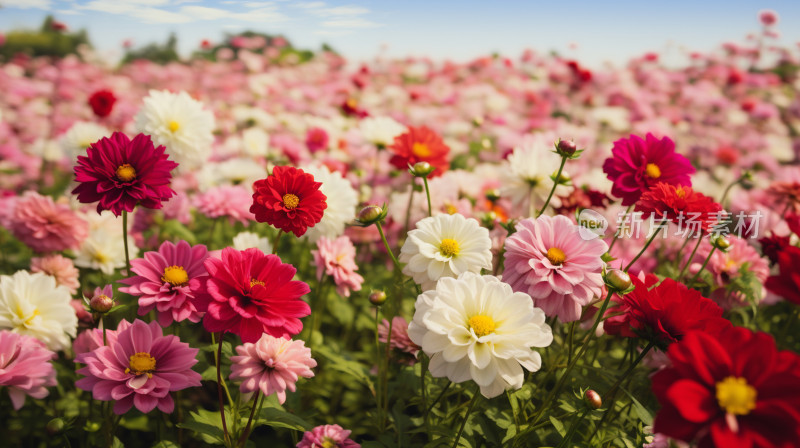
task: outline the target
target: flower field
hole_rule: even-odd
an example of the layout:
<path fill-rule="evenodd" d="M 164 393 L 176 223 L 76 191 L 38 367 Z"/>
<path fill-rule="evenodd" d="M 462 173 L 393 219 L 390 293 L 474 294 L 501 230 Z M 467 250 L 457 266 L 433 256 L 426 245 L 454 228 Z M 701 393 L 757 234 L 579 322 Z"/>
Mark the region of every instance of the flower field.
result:
<path fill-rule="evenodd" d="M 444 447 L 797 448 L 800 438 L 800 48 L 777 45 L 777 15 L 761 13 L 761 32 L 744 43 L 686 55 L 686 65 L 670 68 L 652 52 L 616 68 L 590 69 L 579 61 L 544 53 L 483 57 L 467 62 L 379 58 L 357 65 L 330 51 L 300 57 L 283 38 L 237 36 L 218 48 L 207 44 L 190 60 L 160 64 L 140 58 L 112 67 L 89 51 L 59 57 L 17 55 L 0 60 L 0 420 L 4 421 L 3 446 L 48 447 Z"/>

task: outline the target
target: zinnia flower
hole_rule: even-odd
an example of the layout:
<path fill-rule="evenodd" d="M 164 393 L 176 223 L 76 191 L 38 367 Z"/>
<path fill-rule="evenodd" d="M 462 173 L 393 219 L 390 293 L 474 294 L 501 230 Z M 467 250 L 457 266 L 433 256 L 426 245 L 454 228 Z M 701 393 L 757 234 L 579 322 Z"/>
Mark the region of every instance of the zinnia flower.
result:
<path fill-rule="evenodd" d="M 299 297 L 311 291 L 306 283 L 292 280 L 297 270 L 292 265 L 282 263 L 279 257 L 271 254 L 267 255 L 255 248 L 243 251 L 227 248 L 222 251 L 220 259 L 214 258 L 206 259 L 205 266 L 209 274 L 206 284 L 208 295 L 196 299 L 197 309 L 206 313 L 203 320 L 204 327 L 211 332 L 221 332 L 226 331 L 239 335 L 243 342 L 256 342 L 265 333 L 278 337 L 289 337 L 300 332 L 303 328 L 299 318 L 310 315 L 310 306 Z"/>
<path fill-rule="evenodd" d="M 71 297 L 66 287 L 57 285 L 53 277 L 40 273 L 31 274 L 26 271 L 18 271 L 13 276 L 6 275 L 0 276 L 0 329 L 8 329 L 18 333 L 35 337 L 50 349 L 56 351 L 68 348 L 71 338 L 76 335 L 78 319 L 70 303 Z"/>
<path fill-rule="evenodd" d="M 94 399 L 104 401 L 115 401 L 113 412 L 118 415 L 124 414 L 134 406 L 143 413 L 147 413 L 158 407 L 162 412 L 171 413 L 174 408 L 174 402 L 169 392 L 200 386 L 201 375 L 190 368 L 199 361 L 196 358 L 198 350 L 179 340 L 178 336 L 170 335 L 164 336 L 161 327 L 155 322 L 146 323 L 137 319 L 127 328 L 117 332 L 116 340 L 87 353 L 82 353 L 75 358 L 77 363 L 86 364 L 76 372 L 86 376 L 75 382 L 77 387 L 86 391 L 91 391 Z"/>
<path fill-rule="evenodd" d="M 488 230 L 480 226 L 477 220 L 458 214 L 440 214 L 417 222 L 416 229 L 409 232 L 400 254 L 399 261 L 407 263 L 402 272 L 411 277 L 426 290 L 434 288 L 437 280 L 444 277 L 456 277 L 466 272 L 479 273 L 481 269 L 492 269 L 491 243 Z"/>
<path fill-rule="evenodd" d="M 119 281 L 130 286 L 119 288 L 119 290 L 138 297 L 138 313 L 141 317 L 156 308 L 160 326 L 167 327 L 174 321 L 180 322 L 187 319 L 192 322 L 199 322 L 202 316 L 196 307 L 196 299 L 198 295 L 205 294 L 205 282 L 208 274 L 203 262 L 209 257 L 206 245 L 191 246 L 185 241 L 179 241 L 176 245 L 166 240 L 157 251 L 146 252 L 142 258 L 131 260 L 131 270 L 138 275 Z"/>
<path fill-rule="evenodd" d="M 54 254 L 41 257 L 35 257 L 31 259 L 31 272 L 35 273 L 39 271 L 55 278 L 57 285 L 66 287 L 71 294 L 75 294 L 80 286 L 79 277 L 79 271 L 74 265 L 72 260 L 59 254 Z"/>
<path fill-rule="evenodd" d="M 798 266 L 800 266 L 800 248 L 794 246 L 790 246 L 778 253 L 777 257 L 779 268 L 779 274 L 768 277 L 765 283 L 765 287 L 770 291 L 779 296 L 793 303 L 800 305 L 800 273 L 798 273 Z"/>
<path fill-rule="evenodd" d="M 33 191 L 29 191 L 17 200 L 10 219 L 11 229 L 14 236 L 36 252 L 57 252 L 69 249 L 77 249 L 88 236 L 88 223 L 82 219 L 66 204 L 56 204 L 50 196 L 43 196 Z"/>
<path fill-rule="evenodd" d="M 213 187 L 206 191 L 195 196 L 194 202 L 198 210 L 204 215 L 209 218 L 214 219 L 222 217 L 227 217 L 230 224 L 232 225 L 237 221 L 247 226 L 254 217 L 250 210 L 252 201 L 250 192 L 246 189 L 240 186 L 223 185 L 221 186 Z"/>
<path fill-rule="evenodd" d="M 659 182 L 641 196 L 636 205 L 635 210 L 641 212 L 644 219 L 653 217 L 654 221 L 670 221 L 689 228 L 693 221 L 697 223 L 693 230 L 700 231 L 710 231 L 722 216 L 721 206 L 712 199 L 700 193 L 693 191 L 691 187 L 679 186 Z"/>
<path fill-rule="evenodd" d="M 44 347 L 41 342 L 32 337 L 5 330 L 1 330 L 0 335 L 0 386 L 7 388 L 14 410 L 20 410 L 25 402 L 27 396 L 40 399 L 49 395 L 47 387 L 57 386 L 56 372 L 49 360 L 56 358 L 56 354 Z"/>
<path fill-rule="evenodd" d="M 308 227 L 312 227 L 322 219 L 324 211 L 327 206 L 327 197 L 320 191 L 321 183 L 315 181 L 314 176 L 292 166 L 275 166 L 271 175 L 254 183 L 253 202 L 249 211 L 254 214 L 257 222 L 265 222 L 285 232 L 292 232 L 298 237 L 302 236 L 306 231 Z"/>
<path fill-rule="evenodd" d="M 627 206 L 635 203 L 639 200 L 640 196 L 658 182 L 675 185 L 691 186 L 690 176 L 695 171 L 688 159 L 675 152 L 675 146 L 673 141 L 666 136 L 660 140 L 648 132 L 645 139 L 632 134 L 630 138 L 617 140 L 612 149 L 612 156 L 603 163 L 603 170 L 613 183 L 612 194 L 617 197 L 622 198 L 622 205 Z"/>
<path fill-rule="evenodd" d="M 389 163 L 402 170 L 407 170 L 409 165 L 413 165 L 419 162 L 427 162 L 436 169 L 428 177 L 438 177 L 448 170 L 449 166 L 448 158 L 450 149 L 443 141 L 440 136 L 426 126 L 416 127 L 410 126 L 406 132 L 394 138 L 394 143 L 388 147 L 394 154 Z"/>
<path fill-rule="evenodd" d="M 333 239 L 342 235 L 345 230 L 345 225 L 353 220 L 356 213 L 356 208 L 358 204 L 358 195 L 350 181 L 346 179 L 337 171 L 331 172 L 328 167 L 322 165 L 304 167 L 305 172 L 312 175 L 316 181 L 321 183 L 320 190 L 326 197 L 326 206 L 321 220 L 308 230 L 306 236 L 310 241 L 315 242 L 322 236 Z"/>
<path fill-rule="evenodd" d="M 314 428 L 310 431 L 305 432 L 301 441 L 295 446 L 298 448 L 360 448 L 361 445 L 348 438 L 351 432 L 350 430 L 344 430 L 340 425 L 322 425 Z"/>
<path fill-rule="evenodd" d="M 503 280 L 511 285 L 514 290 L 528 294 L 533 298 L 536 306 L 543 309 L 547 316 L 557 316 L 563 323 L 580 319 L 582 307 L 601 294 L 603 284 L 602 275 L 603 262 L 600 257 L 608 250 L 607 244 L 600 239 L 584 239 L 579 232 L 580 227 L 561 215 L 553 217 L 543 215 L 536 219 L 529 218 L 521 221 L 516 225 L 516 232 L 505 241 L 506 254 Z"/>
<path fill-rule="evenodd" d="M 687 442 L 696 442 L 697 446 L 713 448 L 751 447 L 768 448 L 787 448 L 796 446 L 800 436 L 800 415 L 798 403 L 800 395 L 800 356 L 788 351 L 777 351 L 774 339 L 768 334 L 738 327 L 732 327 L 717 335 L 711 335 L 701 332 L 691 332 L 680 342 L 673 344 L 667 352 L 672 365 L 655 374 L 652 379 L 653 391 L 662 406 L 654 421 L 654 431 Z"/>
<path fill-rule="evenodd" d="M 314 263 L 317 267 L 316 274 L 317 278 L 321 279 L 323 275 L 328 275 L 332 277 L 337 287 L 337 293 L 345 297 L 350 297 L 350 291 L 359 291 L 364 280 L 362 276 L 355 272 L 359 268 L 355 262 L 355 247 L 347 236 L 342 236 L 333 240 L 330 240 L 324 237 L 317 241 L 317 250 L 312 250 L 312 254 L 314 258 Z"/>
<path fill-rule="evenodd" d="M 110 114 L 117 99 L 113 92 L 107 89 L 102 89 L 92 93 L 88 100 L 88 103 L 92 109 L 95 115 L 101 118 L 106 117 Z"/>
<path fill-rule="evenodd" d="M 534 373 L 541 367 L 541 356 L 529 347 L 547 347 L 553 340 L 551 329 L 545 322 L 545 313 L 534 306 L 528 294 L 512 291 L 511 287 L 496 277 L 467 272 L 457 279 L 445 278 L 439 280 L 435 289 L 421 294 L 416 301 L 414 317 L 408 329 L 409 336 L 430 358 L 430 372 L 435 377 L 446 377 L 456 383 L 472 379 L 480 386 L 481 393 L 488 398 L 495 397 L 507 389 L 520 389 L 524 380 L 523 367 Z"/>
<path fill-rule="evenodd" d="M 162 202 L 176 194 L 170 187 L 171 172 L 178 164 L 168 159 L 164 146 L 154 147 L 149 135 L 139 134 L 132 141 L 124 133 L 116 132 L 109 138 L 105 137 L 90 146 L 87 150 L 87 156 L 79 156 L 75 171 L 76 181 L 80 183 L 72 192 L 83 203 L 99 202 L 97 206 L 98 213 L 108 209 L 118 216 L 124 211 L 131 212 L 137 204 L 147 208 L 158 209 L 162 207 Z"/>
<path fill-rule="evenodd" d="M 281 405 L 285 402 L 287 389 L 293 392 L 296 390 L 295 384 L 300 377 L 309 378 L 315 376 L 311 369 L 318 364 L 311 357 L 311 350 L 305 346 L 303 341 L 298 340 L 294 341 L 279 337 L 275 337 L 264 333 L 256 343 L 246 343 L 236 347 L 237 356 L 231 356 L 231 373 L 230 378 L 243 380 L 240 389 L 243 393 L 250 393 L 260 389 L 265 397 L 276 393 Z"/>

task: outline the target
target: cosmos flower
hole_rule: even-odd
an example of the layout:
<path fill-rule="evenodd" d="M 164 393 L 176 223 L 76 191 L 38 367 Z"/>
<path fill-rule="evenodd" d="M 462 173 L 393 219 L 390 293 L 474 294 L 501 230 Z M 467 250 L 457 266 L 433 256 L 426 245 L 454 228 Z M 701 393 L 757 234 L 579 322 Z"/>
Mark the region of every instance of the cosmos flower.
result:
<path fill-rule="evenodd" d="M 74 262 L 77 267 L 99 270 L 107 275 L 112 275 L 115 270 L 125 267 L 125 253 L 123 235 L 120 222 L 121 218 L 115 216 L 110 212 L 104 212 L 100 215 L 92 214 L 87 216 L 90 226 L 89 237 L 82 243 L 77 252 Z M 129 230 L 128 237 L 129 257 L 135 258 L 139 250 Z"/>
<path fill-rule="evenodd" d="M 57 386 L 56 372 L 49 360 L 56 358 L 56 354 L 43 346 L 41 342 L 32 337 L 3 329 L 0 333 L 0 386 L 7 390 L 15 411 L 21 409 L 25 402 L 26 396 L 41 399 L 49 395 L 48 387 Z"/>
<path fill-rule="evenodd" d="M 359 448 L 362 446 L 349 438 L 351 430 L 344 430 L 340 425 L 322 425 L 314 428 L 310 431 L 305 432 L 301 441 L 296 446 L 296 448 Z"/>
<path fill-rule="evenodd" d="M 88 236 L 88 223 L 82 219 L 66 204 L 55 203 L 51 197 L 41 195 L 34 191 L 28 191 L 16 201 L 10 220 L 10 229 L 15 237 L 37 252 L 57 252 L 69 249 L 77 249 Z"/>
<path fill-rule="evenodd" d="M 436 169 L 429 176 L 436 177 L 441 175 L 448 170 L 450 149 L 443 141 L 440 136 L 426 126 L 419 127 L 409 127 L 406 132 L 395 137 L 393 143 L 388 147 L 394 155 L 389 161 L 392 165 L 401 170 L 407 170 L 409 165 L 413 165 L 419 162 L 427 162 Z"/>
<path fill-rule="evenodd" d="M 398 136 L 404 133 L 407 128 L 390 117 L 380 116 L 378 117 L 369 117 L 365 118 L 359 122 L 359 128 L 364 139 L 380 148 L 388 147 L 394 140 Z"/>
<path fill-rule="evenodd" d="M 322 278 L 323 274 L 332 277 L 336 285 L 337 293 L 345 297 L 349 297 L 351 291 L 360 291 L 364 278 L 354 271 L 359 269 L 355 261 L 356 250 L 353 244 L 347 236 L 342 236 L 333 240 L 322 237 L 317 241 L 317 250 L 311 250 L 317 268 L 316 273 L 318 279 Z"/>
<path fill-rule="evenodd" d="M 249 211 L 254 214 L 257 222 L 265 222 L 285 232 L 292 232 L 298 237 L 302 236 L 311 227 L 320 222 L 327 207 L 327 197 L 320 191 L 321 183 L 314 180 L 314 176 L 292 166 L 275 166 L 271 176 L 253 183 L 253 202 Z"/>

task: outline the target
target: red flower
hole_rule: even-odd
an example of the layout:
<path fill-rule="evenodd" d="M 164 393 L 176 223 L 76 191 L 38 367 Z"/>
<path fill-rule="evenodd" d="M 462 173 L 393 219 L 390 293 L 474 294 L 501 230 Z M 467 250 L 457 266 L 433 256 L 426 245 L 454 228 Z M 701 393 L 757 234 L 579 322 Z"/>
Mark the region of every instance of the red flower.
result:
<path fill-rule="evenodd" d="M 306 231 L 308 227 L 312 227 L 322 219 L 324 211 L 327 207 L 327 198 L 320 190 L 321 183 L 315 181 L 313 176 L 293 167 L 287 166 L 276 166 L 271 175 L 254 183 L 253 203 L 250 208 L 250 212 L 254 214 L 257 222 L 265 222 L 285 232 L 292 232 L 298 237 L 302 236 Z"/>
<path fill-rule="evenodd" d="M 605 333 L 615 336 L 630 337 L 638 337 L 631 325 L 631 321 L 630 306 L 618 295 L 616 294 L 611 297 L 611 303 L 606 313 L 606 318 L 603 322 L 603 329 Z M 637 280 L 643 280 L 643 286 L 647 289 L 659 282 L 659 278 L 653 274 L 648 274 L 644 275 L 642 271 Z"/>
<path fill-rule="evenodd" d="M 779 236 L 771 232 L 770 236 L 764 237 L 757 240 L 761 246 L 763 255 L 769 259 L 771 266 L 778 262 L 778 255 L 785 249 L 790 246 L 790 236 Z"/>
<path fill-rule="evenodd" d="M 326 131 L 321 128 L 315 127 L 308 130 L 306 136 L 306 140 L 305 142 L 308 149 L 311 153 L 315 153 L 328 147 L 329 137 Z"/>
<path fill-rule="evenodd" d="M 81 203 L 89 203 L 98 202 L 97 211 L 110 210 L 118 217 L 123 210 L 131 212 L 137 204 L 147 208 L 158 209 L 162 207 L 162 202 L 172 197 L 176 193 L 170 188 L 171 170 L 178 166 L 176 162 L 169 160 L 164 146 L 154 147 L 150 135 L 138 134 L 132 141 L 122 132 L 114 132 L 110 138 L 105 137 L 87 148 L 87 156 L 79 156 L 77 164 L 74 169 L 76 182 L 81 183 L 72 192 Z"/>
<path fill-rule="evenodd" d="M 643 213 L 642 218 L 648 218 L 652 215 L 656 221 L 667 220 L 688 227 L 694 222 L 698 223 L 697 229 L 709 231 L 720 218 L 721 206 L 710 198 L 702 194 L 694 192 L 691 187 L 670 185 L 665 183 L 658 183 L 642 195 L 637 204 L 635 210 Z"/>
<path fill-rule="evenodd" d="M 800 236 L 800 213 L 790 212 L 785 215 L 785 220 L 791 232 L 799 236 Z"/>
<path fill-rule="evenodd" d="M 672 365 L 656 373 L 652 379 L 653 391 L 662 407 L 655 419 L 654 432 L 687 442 L 697 441 L 700 448 L 794 448 L 800 438 L 800 356 L 787 351 L 777 351 L 774 339 L 768 334 L 731 326 L 716 337 L 702 332 L 690 332 L 682 341 L 672 345 L 667 352 Z"/>
<path fill-rule="evenodd" d="M 388 147 L 395 155 L 389 160 L 394 166 L 400 169 L 408 169 L 408 165 L 413 165 L 419 162 L 424 161 L 436 168 L 429 177 L 436 177 L 442 175 L 449 167 L 448 157 L 450 149 L 435 132 L 424 126 L 420 127 L 410 127 L 407 132 L 395 137 L 393 144 Z"/>
<path fill-rule="evenodd" d="M 311 291 L 306 283 L 292 280 L 297 270 L 292 265 L 282 263 L 277 255 L 266 255 L 261 250 L 253 248 L 243 251 L 227 248 L 222 251 L 220 259 L 209 257 L 204 263 L 209 275 L 206 281 L 206 293 L 198 296 L 196 304 L 198 310 L 206 312 L 203 321 L 204 327 L 211 332 L 229 332 L 239 335 L 243 342 L 256 342 L 265 333 L 278 337 L 288 338 L 300 332 L 303 326 L 299 318 L 310 315 L 310 306 L 299 297 Z"/>
<path fill-rule="evenodd" d="M 770 291 L 782 297 L 787 300 L 800 305 L 800 268 L 800 248 L 792 246 L 788 246 L 777 254 L 777 261 L 780 269 L 779 274 L 768 278 L 765 283 L 765 287 Z"/>
<path fill-rule="evenodd" d="M 96 91 L 89 97 L 88 102 L 92 109 L 95 115 L 102 118 L 106 117 L 110 114 L 117 99 L 112 91 L 105 89 Z"/>

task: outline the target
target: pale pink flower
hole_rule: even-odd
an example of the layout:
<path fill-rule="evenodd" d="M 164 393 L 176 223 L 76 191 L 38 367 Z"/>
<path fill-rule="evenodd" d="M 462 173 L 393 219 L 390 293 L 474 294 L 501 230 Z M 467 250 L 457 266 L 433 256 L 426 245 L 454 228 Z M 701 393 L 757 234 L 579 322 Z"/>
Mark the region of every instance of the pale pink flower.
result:
<path fill-rule="evenodd" d="M 563 323 L 580 319 L 582 307 L 589 304 L 593 298 L 600 295 L 603 284 L 602 275 L 603 262 L 600 257 L 608 250 L 607 244 L 600 239 L 584 239 L 579 231 L 579 226 L 566 217 L 560 215 L 555 217 L 541 216 L 536 219 L 528 218 L 518 223 L 514 234 L 505 241 L 506 254 L 503 280 L 511 285 L 514 291 L 528 293 L 534 300 L 535 306 L 540 308 L 549 316 L 557 316 Z"/>
<path fill-rule="evenodd" d="M 323 274 L 333 277 L 335 283 L 337 288 L 337 293 L 346 297 L 350 297 L 350 291 L 359 291 L 364 280 L 362 276 L 355 272 L 359 268 L 355 262 L 355 248 L 350 239 L 346 236 L 341 236 L 333 240 L 330 240 L 323 236 L 317 242 L 317 250 L 313 250 L 314 262 L 317 268 L 316 274 L 318 279 L 321 279 Z"/>
<path fill-rule="evenodd" d="M 85 353 L 89 353 L 102 346 L 115 344 L 117 340 L 117 334 L 132 326 L 128 321 L 124 320 L 119 322 L 116 330 L 106 329 L 105 333 L 106 343 L 104 344 L 103 328 L 88 329 L 80 333 L 73 342 L 73 351 L 76 356 Z"/>
<path fill-rule="evenodd" d="M 31 259 L 31 272 L 42 272 L 56 279 L 56 284 L 65 287 L 74 295 L 80 286 L 79 277 L 79 272 L 72 260 L 59 254 L 53 254 L 40 257 L 35 257 Z"/>
<path fill-rule="evenodd" d="M 349 438 L 351 430 L 344 430 L 340 425 L 322 425 L 314 428 L 310 431 L 305 432 L 302 440 L 296 446 L 296 448 L 359 448 L 362 446 Z"/>
<path fill-rule="evenodd" d="M 299 377 L 310 378 L 315 375 L 311 369 L 318 364 L 311 357 L 311 350 L 305 346 L 303 341 L 299 340 L 294 341 L 274 336 L 264 333 L 257 342 L 244 344 L 235 348 L 239 356 L 232 356 L 231 379 L 243 379 L 240 390 L 245 393 L 253 392 L 260 389 L 264 396 L 276 394 L 281 405 L 285 402 L 287 389 L 293 392 L 297 389 L 295 385 Z"/>
<path fill-rule="evenodd" d="M 202 214 L 213 219 L 221 217 L 227 217 L 232 226 L 234 221 L 238 221 L 247 226 L 255 217 L 250 211 L 250 206 L 253 204 L 252 193 L 245 188 L 240 186 L 223 185 L 211 188 L 195 197 L 195 205 Z"/>
<path fill-rule="evenodd" d="M 401 316 L 395 316 L 392 320 L 391 336 L 390 344 L 391 348 L 399 351 L 404 354 L 410 355 L 403 358 L 404 363 L 411 365 L 416 364 L 416 357 L 420 347 L 411 340 L 408 335 L 408 329 L 409 323 Z M 379 341 L 386 343 L 389 332 L 389 321 L 384 319 L 378 327 Z"/>
<path fill-rule="evenodd" d="M 66 204 L 57 204 L 48 196 L 43 196 L 36 192 L 30 191 L 17 200 L 11 218 L 11 230 L 15 237 L 37 252 L 57 252 L 69 249 L 77 249 L 88 236 L 88 223 L 82 219 Z"/>
<path fill-rule="evenodd" d="M 57 385 L 55 369 L 49 361 L 56 357 L 55 353 L 49 350 L 35 338 L 5 330 L 1 330 L 0 335 L 0 386 L 6 387 L 14 409 L 19 410 L 24 404 L 27 395 L 38 399 L 46 397 L 50 392 L 45 388 Z"/>

